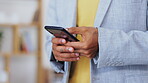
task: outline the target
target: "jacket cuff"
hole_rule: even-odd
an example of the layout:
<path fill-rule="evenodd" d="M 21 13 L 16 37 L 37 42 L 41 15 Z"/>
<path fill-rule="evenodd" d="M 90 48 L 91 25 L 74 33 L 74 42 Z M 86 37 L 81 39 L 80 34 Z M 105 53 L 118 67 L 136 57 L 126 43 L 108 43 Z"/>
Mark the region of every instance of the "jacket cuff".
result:
<path fill-rule="evenodd" d="M 99 63 L 99 54 L 100 50 L 95 57 L 93 59 L 95 65 L 98 65 Z M 100 48 L 100 44 L 99 39 L 100 41 L 99 37 L 100 39 L 99 35 L 100 37 L 99 31 L 99 27 L 98 30 L 98 40 L 99 50 Z"/>
<path fill-rule="evenodd" d="M 99 28 L 98 30 L 99 36 L 98 35 L 99 39 L 98 37 L 99 49 L 99 57 L 97 61 L 97 68 L 100 68 L 108 66 L 117 66 L 124 65 L 123 61 L 120 60 L 122 59 L 117 59 L 120 57 L 116 57 L 109 54 L 107 53 L 111 53 L 114 54 L 112 53 L 114 49 L 112 48 L 114 47 L 110 47 L 113 45 L 109 45 L 112 43 L 110 42 L 113 42 L 112 34 L 116 32 L 113 30 L 111 30 L 103 28 Z"/>
<path fill-rule="evenodd" d="M 50 61 L 50 63 L 54 70 L 58 73 L 64 73 L 64 62 L 57 61 L 54 56 L 52 52 L 51 54 Z"/>
<path fill-rule="evenodd" d="M 93 58 L 94 64 L 98 64 L 99 57 L 99 53 Z"/>

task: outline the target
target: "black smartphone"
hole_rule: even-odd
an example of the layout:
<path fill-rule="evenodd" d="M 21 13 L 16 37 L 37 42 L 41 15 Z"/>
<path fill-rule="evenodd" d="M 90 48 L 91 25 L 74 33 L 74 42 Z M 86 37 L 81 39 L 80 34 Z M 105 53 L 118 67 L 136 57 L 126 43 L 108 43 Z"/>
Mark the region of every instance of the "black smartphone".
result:
<path fill-rule="evenodd" d="M 66 30 L 62 27 L 52 26 L 45 26 L 45 29 L 56 37 L 59 38 L 63 38 L 67 40 L 67 41 L 74 42 L 79 41 L 79 40 Z"/>

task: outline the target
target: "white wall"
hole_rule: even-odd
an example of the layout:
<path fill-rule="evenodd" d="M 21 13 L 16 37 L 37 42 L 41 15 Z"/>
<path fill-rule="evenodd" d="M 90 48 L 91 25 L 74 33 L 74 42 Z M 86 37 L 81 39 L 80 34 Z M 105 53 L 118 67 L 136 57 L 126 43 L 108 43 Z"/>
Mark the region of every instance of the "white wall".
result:
<path fill-rule="evenodd" d="M 13 22 L 15 21 L 17 23 L 30 23 L 33 19 L 34 12 L 36 11 L 37 7 L 37 0 L 0 0 L 0 14 L 4 14 L 5 15 L 3 21 L 5 21 L 9 23 L 10 22 L 14 23 Z"/>

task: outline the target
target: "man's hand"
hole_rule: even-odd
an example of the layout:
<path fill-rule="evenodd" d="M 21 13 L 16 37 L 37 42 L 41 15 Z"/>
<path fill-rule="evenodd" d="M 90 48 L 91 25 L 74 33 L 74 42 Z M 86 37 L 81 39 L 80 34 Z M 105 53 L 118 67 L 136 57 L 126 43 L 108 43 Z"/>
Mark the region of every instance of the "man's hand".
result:
<path fill-rule="evenodd" d="M 52 40 L 53 46 L 52 47 L 54 56 L 56 60 L 63 61 L 75 61 L 79 60 L 79 54 L 78 53 L 74 53 L 74 48 L 70 46 L 65 46 L 63 45 L 67 43 L 65 39 L 59 38 L 53 38 Z"/>
<path fill-rule="evenodd" d="M 82 41 L 78 42 L 68 42 L 64 45 L 71 47 L 73 47 L 75 49 L 74 52 L 79 53 L 80 53 L 81 56 L 85 56 L 92 59 L 93 58 L 95 57 L 99 50 L 98 43 L 98 30 L 96 28 L 90 27 L 71 27 L 73 28 L 69 28 L 68 31 L 73 34 L 80 34 L 82 37 Z"/>

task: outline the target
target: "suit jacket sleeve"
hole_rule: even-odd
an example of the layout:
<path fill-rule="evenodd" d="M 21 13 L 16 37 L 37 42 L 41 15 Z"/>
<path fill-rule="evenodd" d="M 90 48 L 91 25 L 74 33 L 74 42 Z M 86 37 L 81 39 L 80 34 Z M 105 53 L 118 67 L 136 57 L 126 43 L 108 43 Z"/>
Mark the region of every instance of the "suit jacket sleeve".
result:
<path fill-rule="evenodd" d="M 94 58 L 94 61 L 98 68 L 102 67 L 111 66 L 117 66 L 134 65 L 148 65 L 148 19 L 147 22 L 147 27 L 146 25 L 147 31 L 143 31 L 133 30 L 129 32 L 125 32 L 121 30 L 117 30 L 105 29 L 100 27 L 99 29 L 98 27 L 99 37 L 98 35 L 99 47 L 99 51 L 98 55 Z M 148 18 L 148 10 L 147 12 L 147 20 Z"/>
<path fill-rule="evenodd" d="M 49 56 L 49 60 L 52 67 L 56 72 L 60 73 L 64 73 L 64 63 L 58 62 L 56 60 L 53 55 L 52 50 L 52 45 L 51 41 L 53 37 L 51 34 L 46 31 L 45 34 L 46 32 L 46 47 L 47 55 Z M 56 3 L 55 4 L 56 0 L 50 0 L 48 11 L 46 17 L 47 17 L 46 21 L 46 25 L 55 26 L 57 26 L 57 24 L 58 20 L 57 22 L 56 9 L 55 7 Z"/>

